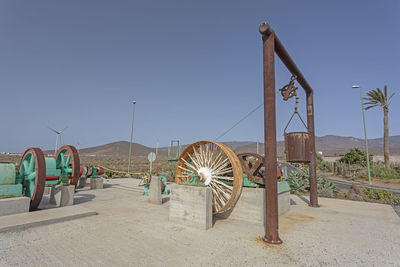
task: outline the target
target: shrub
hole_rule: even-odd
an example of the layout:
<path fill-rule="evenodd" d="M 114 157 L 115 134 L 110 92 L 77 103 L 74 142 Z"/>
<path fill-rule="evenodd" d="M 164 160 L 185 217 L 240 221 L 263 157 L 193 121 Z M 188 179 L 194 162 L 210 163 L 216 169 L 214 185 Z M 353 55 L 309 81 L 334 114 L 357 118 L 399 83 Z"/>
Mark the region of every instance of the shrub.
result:
<path fill-rule="evenodd" d="M 320 169 L 322 171 L 329 171 L 330 169 L 330 167 L 329 162 L 323 160 L 323 158 L 318 152 L 316 155 L 316 160 L 318 169 Z"/>
<path fill-rule="evenodd" d="M 353 164 L 359 164 L 366 165 L 367 161 L 366 153 L 358 148 L 353 148 L 343 156 L 339 161 L 342 162 Z M 369 158 L 370 162 L 372 162 L 372 155 L 370 155 Z"/>
<path fill-rule="evenodd" d="M 365 193 L 368 198 L 376 202 L 394 205 L 399 205 L 400 195 L 393 194 L 392 192 L 384 190 L 385 191 L 379 190 L 381 189 L 366 188 L 362 188 L 363 192 Z"/>

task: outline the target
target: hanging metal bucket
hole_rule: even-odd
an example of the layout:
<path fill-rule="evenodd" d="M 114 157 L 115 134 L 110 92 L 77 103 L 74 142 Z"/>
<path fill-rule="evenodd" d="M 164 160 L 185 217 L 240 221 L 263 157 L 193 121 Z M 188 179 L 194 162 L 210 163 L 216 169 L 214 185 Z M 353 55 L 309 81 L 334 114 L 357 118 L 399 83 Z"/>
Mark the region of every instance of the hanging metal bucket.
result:
<path fill-rule="evenodd" d="M 311 159 L 309 145 L 310 140 L 308 132 L 292 132 L 290 133 L 285 133 L 284 135 L 285 143 L 285 147 L 286 161 L 294 163 L 308 163 Z"/>

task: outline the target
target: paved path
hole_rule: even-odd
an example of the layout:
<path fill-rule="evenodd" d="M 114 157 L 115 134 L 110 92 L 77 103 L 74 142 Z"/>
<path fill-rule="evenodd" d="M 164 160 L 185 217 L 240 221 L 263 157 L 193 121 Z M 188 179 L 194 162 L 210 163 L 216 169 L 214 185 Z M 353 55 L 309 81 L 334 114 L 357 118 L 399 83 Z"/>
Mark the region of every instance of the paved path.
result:
<path fill-rule="evenodd" d="M 264 231 L 262 225 L 241 221 L 217 220 L 212 229 L 206 231 L 168 222 L 169 203 L 158 205 L 149 204 L 146 197 L 137 191 L 137 181 L 129 179 L 117 179 L 112 181 L 112 186 L 102 190 L 80 190 L 75 199 L 76 204 L 96 211 L 100 215 L 25 230 L 17 232 L 0 234 L 0 266 L 192 266 L 386 266 L 400 266 L 400 219 L 389 205 L 320 198 L 321 208 L 311 208 L 300 198 L 292 196 L 293 204 L 290 212 L 280 217 L 280 235 L 284 243 L 279 246 L 267 245 L 260 240 Z"/>

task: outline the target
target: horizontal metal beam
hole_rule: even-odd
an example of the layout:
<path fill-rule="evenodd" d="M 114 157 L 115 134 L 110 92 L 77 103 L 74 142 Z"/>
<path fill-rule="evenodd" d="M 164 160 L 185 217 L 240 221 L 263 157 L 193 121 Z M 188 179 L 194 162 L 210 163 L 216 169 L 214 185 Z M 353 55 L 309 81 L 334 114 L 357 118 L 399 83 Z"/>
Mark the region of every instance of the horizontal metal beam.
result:
<path fill-rule="evenodd" d="M 281 60 L 291 73 L 291 74 L 296 76 L 297 78 L 298 83 L 303 87 L 307 94 L 312 94 L 313 90 L 289 54 L 275 33 L 275 39 L 274 37 L 275 43 L 274 41 L 275 52 Z M 259 30 L 262 35 L 266 38 L 274 32 L 273 30 L 268 23 L 264 23 L 260 25 Z"/>

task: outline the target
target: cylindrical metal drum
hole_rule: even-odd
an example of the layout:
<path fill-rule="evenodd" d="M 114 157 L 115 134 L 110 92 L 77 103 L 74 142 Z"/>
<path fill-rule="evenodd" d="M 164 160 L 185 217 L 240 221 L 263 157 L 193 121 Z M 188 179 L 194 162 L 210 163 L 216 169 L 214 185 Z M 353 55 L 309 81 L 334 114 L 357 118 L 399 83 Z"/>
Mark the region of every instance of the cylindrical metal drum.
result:
<path fill-rule="evenodd" d="M 0 185 L 14 185 L 16 176 L 15 165 L 13 164 L 1 163 L 0 166 Z"/>
<path fill-rule="evenodd" d="M 310 162 L 311 158 L 310 156 L 309 141 L 309 134 L 306 132 L 293 132 L 284 134 L 285 144 L 285 146 L 286 162 L 301 163 L 306 163 Z"/>

